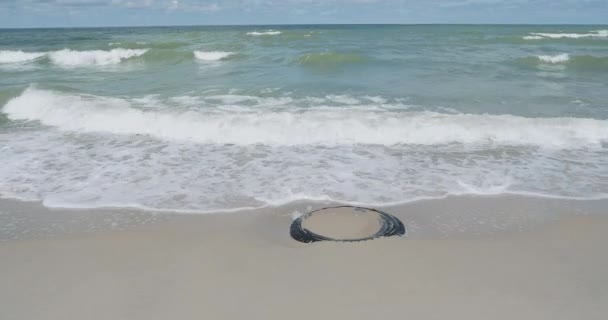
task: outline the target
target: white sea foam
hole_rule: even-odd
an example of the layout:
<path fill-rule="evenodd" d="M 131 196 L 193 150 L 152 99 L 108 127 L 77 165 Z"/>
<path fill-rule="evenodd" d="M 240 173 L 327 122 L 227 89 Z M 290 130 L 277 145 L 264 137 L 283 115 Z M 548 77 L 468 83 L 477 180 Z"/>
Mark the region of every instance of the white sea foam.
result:
<path fill-rule="evenodd" d="M 67 67 L 94 66 L 101 66 L 117 64 L 128 59 L 144 55 L 149 49 L 130 49 L 116 48 L 108 51 L 100 50 L 79 51 L 67 49 L 56 51 L 49 53 L 49 57 L 54 64 Z"/>
<path fill-rule="evenodd" d="M 544 38 L 541 36 L 524 36 L 523 39 L 526 40 L 540 40 Z"/>
<path fill-rule="evenodd" d="M 387 103 L 387 100 L 384 98 L 377 96 L 365 96 L 364 98 L 374 103 L 380 104 L 384 104 Z"/>
<path fill-rule="evenodd" d="M 99 50 L 79 51 L 69 49 L 65 49 L 57 51 L 45 52 L 4 51 L 0 51 L 0 63 L 6 64 L 9 63 L 16 63 L 31 62 L 46 56 L 56 65 L 73 67 L 82 66 L 100 66 L 116 64 L 131 58 L 140 56 L 146 53 L 149 49 L 130 49 L 116 48 L 108 51 Z"/>
<path fill-rule="evenodd" d="M 463 188 L 462 193 L 463 194 L 494 195 L 506 193 L 513 182 L 513 178 L 509 176 L 504 176 L 499 179 L 487 179 L 481 183 L 473 184 L 460 181 L 457 181 L 458 185 Z"/>
<path fill-rule="evenodd" d="M 272 30 L 268 30 L 259 32 L 261 31 L 248 32 L 247 35 L 258 36 L 278 35 L 279 35 L 283 32 L 279 31 Z"/>
<path fill-rule="evenodd" d="M 218 108 L 183 111 L 171 111 L 167 108 L 155 108 L 145 109 L 135 108 L 132 100 L 85 95 L 68 94 L 45 90 L 30 88 L 4 106 L 3 110 L 11 120 L 38 121 L 42 124 L 73 132 L 94 132 L 124 135 L 145 135 L 166 140 L 190 141 L 199 143 L 247 145 L 343 145 L 364 144 L 389 146 L 402 144 L 423 145 L 463 144 L 533 146 L 548 148 L 572 148 L 600 146 L 608 140 L 608 120 L 570 118 L 527 118 L 509 115 L 446 114 L 432 112 L 406 112 L 364 107 L 344 109 L 336 108 L 295 108 L 275 109 L 285 102 L 272 100 L 264 101 L 252 107 L 242 106 L 238 109 L 225 110 Z"/>
<path fill-rule="evenodd" d="M 5 105 L 2 110 L 11 121 L 32 121 L 26 126 L 14 125 L 1 136 L 0 196 L 42 201 L 48 207 L 132 207 L 183 212 L 210 212 L 278 205 L 302 200 L 356 204 L 376 206 L 456 194 L 529 194 L 561 198 L 594 199 L 608 197 L 608 149 L 601 145 L 608 137 L 608 121 L 571 118 L 528 118 L 509 116 L 414 112 L 392 106 L 394 99 L 374 99 L 383 104 L 364 105 L 371 100 L 366 97 L 355 97 L 361 104 L 344 105 L 329 97 L 267 97 L 228 95 L 163 97 L 156 94 L 135 99 L 116 98 L 58 92 L 31 87 Z"/>
<path fill-rule="evenodd" d="M 541 62 L 553 64 L 556 64 L 568 62 L 570 60 L 570 56 L 568 54 L 564 53 L 565 54 L 551 55 L 539 55 L 538 58 Z"/>
<path fill-rule="evenodd" d="M 8 134 L 3 142 L 6 147 L 0 151 L 3 161 L 0 171 L 0 197 L 40 200 L 48 207 L 86 208 L 105 207 L 131 207 L 192 213 L 199 212 L 227 211 L 249 208 L 280 205 L 295 201 L 329 201 L 376 206 L 393 204 L 429 198 L 438 198 L 453 194 L 524 194 L 548 196 L 556 198 L 595 199 L 608 197 L 607 181 L 608 155 L 605 151 L 536 149 L 532 148 L 480 149 L 463 149 L 458 145 L 424 146 L 399 145 L 388 148 L 370 145 L 326 146 L 304 145 L 300 146 L 230 145 L 170 143 L 141 136 L 83 134 L 65 133 L 60 130 L 30 127 Z"/>
<path fill-rule="evenodd" d="M 342 104 L 352 105 L 359 104 L 360 100 L 357 99 L 347 95 L 331 95 L 327 96 L 327 98 L 334 102 Z"/>
<path fill-rule="evenodd" d="M 525 36 L 524 39 L 529 40 L 552 39 L 556 39 L 569 38 L 573 39 L 584 38 L 601 38 L 608 37 L 608 30 L 595 30 L 597 31 L 592 31 L 588 33 L 533 33 L 529 36 Z"/>
<path fill-rule="evenodd" d="M 2 50 L 0 53 L 0 64 L 20 63 L 29 62 L 36 60 L 45 56 L 47 54 L 43 52 L 26 52 L 18 50 L 19 51 L 6 50 Z"/>
<path fill-rule="evenodd" d="M 216 61 L 224 59 L 230 56 L 234 55 L 234 53 L 233 52 L 213 51 L 194 51 L 194 55 L 196 59 L 206 61 Z"/>

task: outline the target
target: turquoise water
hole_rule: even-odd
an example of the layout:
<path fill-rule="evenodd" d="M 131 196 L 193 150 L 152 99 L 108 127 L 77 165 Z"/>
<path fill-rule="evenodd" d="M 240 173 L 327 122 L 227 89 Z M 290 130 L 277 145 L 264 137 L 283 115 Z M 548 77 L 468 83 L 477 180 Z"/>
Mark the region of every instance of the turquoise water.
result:
<path fill-rule="evenodd" d="M 194 27 L 0 30 L 0 158 L 0 196 L 43 201 L 47 206 L 78 207 L 123 206 L 201 212 L 276 205 L 299 200 L 334 200 L 349 203 L 380 205 L 457 194 L 520 193 L 554 197 L 591 199 L 608 197 L 608 26 L 451 26 L 447 25 L 379 26 L 344 26 Z"/>

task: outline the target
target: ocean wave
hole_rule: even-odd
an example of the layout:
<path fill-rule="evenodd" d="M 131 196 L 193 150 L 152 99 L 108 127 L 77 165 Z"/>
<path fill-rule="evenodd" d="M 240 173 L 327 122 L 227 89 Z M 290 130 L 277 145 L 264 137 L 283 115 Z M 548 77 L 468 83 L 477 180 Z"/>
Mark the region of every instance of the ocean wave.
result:
<path fill-rule="evenodd" d="M 148 48 L 152 49 L 169 50 L 176 49 L 189 46 L 191 44 L 187 42 L 173 41 L 158 42 L 138 41 L 123 41 L 121 42 L 112 42 L 108 43 L 108 47 L 117 47 L 127 49 L 144 49 Z"/>
<path fill-rule="evenodd" d="M 225 59 L 235 54 L 233 52 L 213 51 L 194 51 L 194 55 L 196 59 L 206 61 L 216 61 Z"/>
<path fill-rule="evenodd" d="M 555 64 L 563 63 L 566 62 L 570 60 L 570 58 L 569 54 L 563 53 L 565 54 L 551 55 L 539 55 L 538 58 L 541 62 Z"/>
<path fill-rule="evenodd" d="M 8 50 L 2 50 L 0 53 L 0 64 L 20 63 L 33 61 L 43 57 L 47 54 L 46 53 L 40 52 L 25 52 L 20 50 L 16 51 Z"/>
<path fill-rule="evenodd" d="M 608 56 L 603 57 L 586 55 L 573 55 L 565 53 L 554 55 L 543 55 L 533 56 L 517 59 L 516 63 L 526 67 L 533 68 L 552 65 L 559 67 L 563 70 L 567 69 L 574 70 L 586 71 L 603 72 L 608 69 Z"/>
<path fill-rule="evenodd" d="M 116 64 L 128 59 L 144 55 L 149 49 L 129 49 L 117 48 L 107 51 L 99 50 L 79 51 L 67 49 L 56 51 L 49 53 L 49 57 L 52 62 L 57 65 L 69 67 L 86 66 L 102 66 Z"/>
<path fill-rule="evenodd" d="M 608 30 L 595 30 L 597 31 L 592 31 L 588 33 L 532 33 L 528 36 L 523 37 L 523 39 L 528 40 L 554 39 L 562 39 L 567 38 L 571 39 L 586 38 L 604 38 L 608 37 Z"/>
<path fill-rule="evenodd" d="M 369 59 L 365 56 L 356 54 L 352 54 L 332 52 L 322 52 L 320 53 L 309 53 L 301 56 L 296 60 L 298 64 L 306 66 L 315 67 L 322 67 L 337 66 L 345 64 L 357 64 L 366 62 Z"/>
<path fill-rule="evenodd" d="M 524 36 L 523 39 L 526 40 L 540 40 L 544 38 L 541 36 Z"/>
<path fill-rule="evenodd" d="M 74 133 L 44 127 L 26 126 L 3 134 L 3 146 L 0 151 L 3 161 L 0 171 L 0 196 L 41 201 L 45 206 L 74 208 L 129 207 L 192 213 L 217 212 L 278 205 L 299 201 L 316 201 L 381 206 L 452 195 L 473 194 L 478 195 L 521 194 L 570 199 L 598 199 L 608 197 L 606 182 L 608 163 L 608 150 L 581 148 L 574 150 L 500 146 L 487 148 L 469 148 L 457 144 L 424 146 L 414 145 L 379 146 L 375 145 L 352 145 L 324 146 L 316 145 L 270 146 L 266 145 L 202 144 L 183 142 L 173 143 L 144 136 Z"/>
<path fill-rule="evenodd" d="M 242 106 L 225 110 L 221 108 L 201 108 L 178 112 L 168 108 L 147 110 L 138 108 L 133 100 L 63 93 L 33 88 L 28 88 L 19 96 L 10 100 L 2 109 L 10 120 L 36 121 L 65 131 L 125 135 L 146 135 L 159 139 L 185 141 L 208 144 L 261 145 L 354 145 L 359 144 L 382 145 L 438 145 L 453 144 L 532 146 L 563 149 L 586 147 L 601 147 L 608 139 L 608 120 L 572 118 L 527 118 L 509 115 L 447 114 L 432 112 L 405 112 L 388 109 L 342 108 L 293 108 L 280 109 Z"/>
<path fill-rule="evenodd" d="M 111 42 L 107 44 L 110 46 L 118 46 L 133 45 L 143 46 L 141 45 L 146 45 L 149 43 L 145 41 L 132 41 L 130 42 Z"/>
<path fill-rule="evenodd" d="M 118 64 L 128 59 L 144 55 L 150 49 L 131 49 L 117 48 L 108 51 L 100 50 L 79 51 L 70 49 L 65 49 L 56 51 L 44 52 L 3 51 L 0 51 L 0 63 L 30 63 L 38 60 L 42 58 L 47 58 L 55 65 L 67 67 L 94 66 L 102 66 Z"/>
<path fill-rule="evenodd" d="M 266 31 L 259 31 L 247 32 L 247 35 L 258 36 L 262 36 L 279 35 L 283 33 L 280 31 L 272 30 L 268 30 Z"/>

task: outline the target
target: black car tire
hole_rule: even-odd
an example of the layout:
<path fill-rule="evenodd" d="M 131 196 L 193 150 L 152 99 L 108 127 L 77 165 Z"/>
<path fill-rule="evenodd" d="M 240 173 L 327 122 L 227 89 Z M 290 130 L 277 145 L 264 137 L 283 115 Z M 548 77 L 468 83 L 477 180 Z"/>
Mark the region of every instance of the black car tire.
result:
<path fill-rule="evenodd" d="M 305 243 L 309 243 L 321 241 L 355 242 L 370 240 L 382 237 L 399 236 L 403 236 L 406 232 L 404 225 L 399 219 L 387 213 L 378 210 L 366 208 L 349 206 L 338 206 L 319 209 L 298 217 L 291 225 L 290 232 L 291 237 L 297 241 Z M 361 210 L 361 209 L 375 212 L 380 215 L 381 223 L 381 228 L 373 235 L 368 237 L 356 239 L 334 239 L 317 234 L 303 227 L 302 223 L 305 219 L 322 210 L 334 209 L 337 208 L 352 208 L 356 210 Z"/>

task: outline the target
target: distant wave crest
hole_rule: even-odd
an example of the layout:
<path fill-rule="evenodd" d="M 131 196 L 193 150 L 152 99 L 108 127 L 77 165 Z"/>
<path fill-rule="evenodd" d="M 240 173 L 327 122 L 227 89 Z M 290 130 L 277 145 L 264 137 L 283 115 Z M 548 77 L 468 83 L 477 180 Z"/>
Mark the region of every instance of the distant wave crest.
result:
<path fill-rule="evenodd" d="M 522 39 L 529 40 L 556 39 L 562 39 L 566 38 L 570 39 L 587 38 L 603 38 L 608 37 L 608 30 L 595 30 L 597 31 L 592 31 L 588 33 L 530 33 L 530 35 L 522 37 L 524 38 Z"/>
<path fill-rule="evenodd" d="M 553 65 L 574 70 L 596 71 L 600 72 L 608 69 L 608 56 L 575 55 L 565 53 L 553 55 L 541 55 L 533 56 L 517 59 L 515 62 L 523 66 L 534 67 L 545 65 Z"/>
<path fill-rule="evenodd" d="M 563 63 L 568 61 L 571 59 L 570 58 L 569 54 L 565 53 L 564 54 L 552 55 L 539 55 L 538 58 L 541 62 L 555 64 Z"/>
<path fill-rule="evenodd" d="M 56 65 L 66 67 L 95 66 L 101 66 L 117 64 L 134 57 L 138 57 L 143 55 L 150 49 L 130 49 L 116 48 L 108 51 L 100 50 L 94 50 L 80 51 L 69 49 L 47 52 L 38 52 L 10 51 L 0 51 L 0 63 L 8 64 L 11 63 L 26 63 L 33 62 L 44 57 L 48 58 L 50 62 Z"/>
<path fill-rule="evenodd" d="M 116 64 L 128 59 L 144 55 L 149 49 L 127 49 L 117 48 L 107 51 L 99 50 L 79 51 L 68 49 L 52 52 L 49 55 L 50 60 L 55 64 L 62 66 L 100 66 Z"/>
<path fill-rule="evenodd" d="M 194 55 L 196 59 L 206 61 L 216 61 L 225 59 L 235 54 L 233 52 L 213 51 L 194 51 Z"/>
<path fill-rule="evenodd" d="M 266 31 L 258 31 L 248 32 L 247 35 L 258 36 L 266 36 L 275 35 L 279 35 L 283 32 L 279 31 L 273 30 L 268 30 Z"/>

